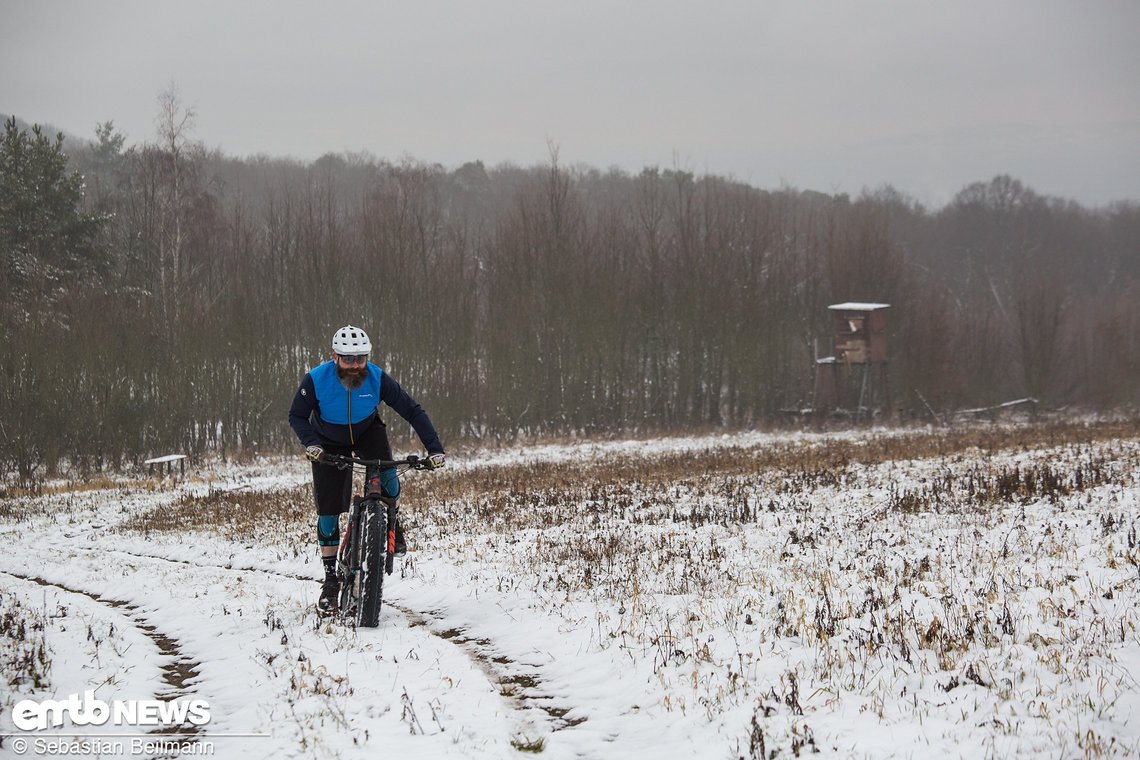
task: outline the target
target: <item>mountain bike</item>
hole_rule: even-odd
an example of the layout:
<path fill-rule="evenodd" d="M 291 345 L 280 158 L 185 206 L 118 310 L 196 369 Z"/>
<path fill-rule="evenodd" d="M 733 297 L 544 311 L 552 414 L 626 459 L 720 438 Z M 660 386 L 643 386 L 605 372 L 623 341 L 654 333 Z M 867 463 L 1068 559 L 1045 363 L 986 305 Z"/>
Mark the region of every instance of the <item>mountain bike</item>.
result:
<path fill-rule="evenodd" d="M 398 478 L 409 470 L 431 469 L 429 461 L 413 455 L 400 460 L 365 460 L 346 455 L 324 454 L 318 462 L 341 469 L 363 468 L 365 475 L 363 495 L 353 497 L 346 526 L 337 553 L 337 574 L 340 581 L 339 611 L 343 619 L 361 627 L 377 627 L 379 620 L 383 588 L 383 575 L 393 573 L 395 553 L 398 500 L 384 494 L 381 486 L 382 472 L 394 469 Z"/>

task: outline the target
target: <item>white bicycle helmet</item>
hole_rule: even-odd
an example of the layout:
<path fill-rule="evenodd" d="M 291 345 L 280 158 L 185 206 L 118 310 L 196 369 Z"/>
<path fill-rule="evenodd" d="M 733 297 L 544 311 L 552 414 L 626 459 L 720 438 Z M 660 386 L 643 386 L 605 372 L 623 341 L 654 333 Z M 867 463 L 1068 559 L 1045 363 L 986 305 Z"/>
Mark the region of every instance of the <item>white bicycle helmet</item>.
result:
<path fill-rule="evenodd" d="M 368 336 L 362 328 L 348 325 L 339 329 L 334 335 L 332 341 L 332 349 L 335 353 L 345 356 L 365 355 L 371 352 L 372 346 Z"/>

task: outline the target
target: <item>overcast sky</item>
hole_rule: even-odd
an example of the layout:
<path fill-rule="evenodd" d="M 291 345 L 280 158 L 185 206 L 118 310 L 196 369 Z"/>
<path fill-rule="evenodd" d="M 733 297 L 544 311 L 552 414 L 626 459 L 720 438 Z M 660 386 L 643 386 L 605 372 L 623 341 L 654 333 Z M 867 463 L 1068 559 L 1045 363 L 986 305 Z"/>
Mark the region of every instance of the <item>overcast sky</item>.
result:
<path fill-rule="evenodd" d="M 726 174 L 762 187 L 790 186 L 853 194 L 888 183 L 931 205 L 941 205 L 966 183 L 1009 172 L 1038 191 L 1094 204 L 1140 196 L 1140 0 L 945 0 L 728 1 L 516 0 L 326 2 L 269 0 L 110 1 L 0 0 L 0 111 L 90 137 L 96 123 L 112 119 L 132 143 L 154 140 L 158 93 L 174 82 L 198 115 L 194 137 L 235 156 L 262 153 L 311 159 L 327 152 L 366 150 L 390 160 L 406 155 L 452 167 L 473 159 L 529 165 L 546 160 L 549 142 L 559 145 L 561 161 L 638 171 L 647 164 Z"/>

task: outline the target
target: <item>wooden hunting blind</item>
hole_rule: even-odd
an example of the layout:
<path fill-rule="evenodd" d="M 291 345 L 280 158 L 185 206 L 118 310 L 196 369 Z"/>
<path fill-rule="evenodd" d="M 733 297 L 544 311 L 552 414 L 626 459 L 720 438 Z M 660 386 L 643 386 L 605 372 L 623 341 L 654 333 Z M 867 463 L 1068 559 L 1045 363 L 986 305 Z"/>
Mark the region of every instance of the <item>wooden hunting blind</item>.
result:
<path fill-rule="evenodd" d="M 827 307 L 832 314 L 834 355 L 816 358 L 813 407 L 814 412 L 826 411 L 850 414 L 857 418 L 875 415 L 880 408 L 890 409 L 890 389 L 888 372 L 886 311 L 890 304 L 859 302 L 845 302 Z"/>
<path fill-rule="evenodd" d="M 890 304 L 847 302 L 827 307 L 834 314 L 834 332 L 835 360 L 849 364 L 882 364 L 887 362 L 886 311 Z"/>

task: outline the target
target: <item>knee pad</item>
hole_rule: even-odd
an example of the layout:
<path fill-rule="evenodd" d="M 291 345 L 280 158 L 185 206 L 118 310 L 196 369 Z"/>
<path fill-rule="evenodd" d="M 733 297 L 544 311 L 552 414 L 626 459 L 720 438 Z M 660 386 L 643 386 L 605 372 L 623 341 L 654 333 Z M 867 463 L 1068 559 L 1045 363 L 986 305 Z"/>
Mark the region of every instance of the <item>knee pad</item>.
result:
<path fill-rule="evenodd" d="M 318 544 L 321 546 L 335 546 L 339 545 L 340 538 L 339 525 L 339 515 L 320 515 L 317 521 L 317 532 Z"/>
<path fill-rule="evenodd" d="M 400 489 L 400 482 L 396 469 L 390 468 L 378 472 L 370 470 L 366 477 L 365 488 L 365 496 L 370 498 L 378 495 L 382 497 L 398 498 Z"/>
<path fill-rule="evenodd" d="M 400 481 L 395 469 L 386 469 L 381 474 L 381 485 L 384 495 L 393 498 L 398 498 L 400 490 Z"/>

